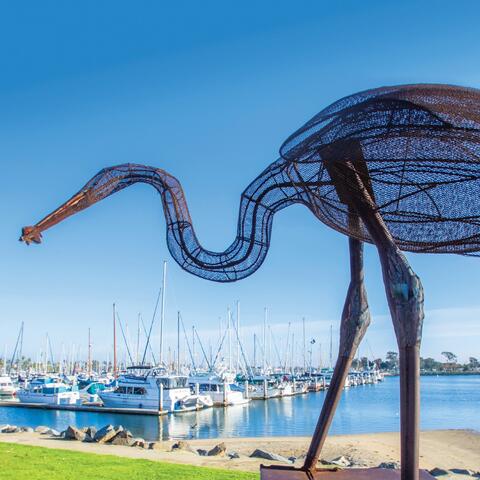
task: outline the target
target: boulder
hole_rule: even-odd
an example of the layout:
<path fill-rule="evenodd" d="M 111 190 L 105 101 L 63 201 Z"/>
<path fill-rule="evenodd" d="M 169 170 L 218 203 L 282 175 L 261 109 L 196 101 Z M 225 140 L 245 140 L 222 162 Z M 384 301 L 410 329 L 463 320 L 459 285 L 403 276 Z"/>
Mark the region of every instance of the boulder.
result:
<path fill-rule="evenodd" d="M 102 444 L 107 442 L 114 437 L 117 433 L 113 426 L 111 425 L 107 425 L 98 430 L 94 436 L 94 441 Z"/>
<path fill-rule="evenodd" d="M 210 450 L 208 451 L 207 456 L 221 456 L 225 455 L 226 450 L 226 446 L 224 442 L 218 444 Z"/>
<path fill-rule="evenodd" d="M 255 449 L 250 456 L 252 458 L 259 458 L 268 460 L 281 462 L 286 463 L 291 463 L 287 458 L 277 454 L 259 449 Z"/>
<path fill-rule="evenodd" d="M 88 436 L 92 438 L 92 440 L 93 440 L 97 432 L 97 431 L 96 427 L 92 426 L 90 426 L 86 428 L 85 432 Z"/>
<path fill-rule="evenodd" d="M 18 433 L 22 431 L 19 427 L 12 425 L 7 427 L 2 430 L 2 433 Z"/>
<path fill-rule="evenodd" d="M 390 462 L 383 462 L 377 466 L 379 467 L 377 468 L 388 469 L 400 469 L 400 465 L 398 462 L 392 461 Z"/>
<path fill-rule="evenodd" d="M 171 449 L 172 451 L 177 450 L 182 450 L 197 454 L 197 451 L 192 448 L 187 442 L 180 440 L 178 441 L 172 445 Z"/>
<path fill-rule="evenodd" d="M 145 443 L 146 443 L 144 439 L 140 438 L 133 438 L 132 441 L 132 446 L 141 448 L 145 448 Z"/>
<path fill-rule="evenodd" d="M 458 475 L 473 476 L 475 475 L 475 472 L 471 470 L 467 469 L 457 468 L 452 468 L 451 467 L 450 472 Z"/>
<path fill-rule="evenodd" d="M 29 433 L 33 433 L 34 431 L 34 429 L 30 427 L 21 427 L 21 430 L 24 432 Z"/>
<path fill-rule="evenodd" d="M 10 425 L 8 424 L 4 424 L 0 425 L 0 433 L 3 433 L 4 430 L 10 427 Z"/>
<path fill-rule="evenodd" d="M 118 431 L 114 437 L 110 439 L 108 443 L 115 445 L 129 446 L 133 445 L 134 441 L 130 432 L 126 431 L 128 430 L 123 430 Z"/>
<path fill-rule="evenodd" d="M 60 432 L 54 429 L 49 428 L 41 432 L 42 435 L 51 435 L 56 437 L 60 436 Z"/>
<path fill-rule="evenodd" d="M 441 476 L 448 475 L 449 472 L 446 470 L 436 467 L 435 468 L 429 471 L 429 472 L 432 476 L 437 477 Z"/>
<path fill-rule="evenodd" d="M 84 441 L 85 437 L 85 433 L 73 426 L 69 426 L 64 432 L 64 438 L 67 440 L 73 440 Z"/>
<path fill-rule="evenodd" d="M 94 438 L 87 433 L 85 431 L 85 437 L 83 441 L 85 443 L 95 443 L 95 442 Z"/>
<path fill-rule="evenodd" d="M 236 452 L 230 452 L 226 455 L 231 459 L 236 459 L 240 458 L 240 455 Z"/>
<path fill-rule="evenodd" d="M 48 428 L 50 427 L 42 426 L 37 426 L 34 430 L 36 433 L 40 433 L 41 434 L 50 429 Z"/>
<path fill-rule="evenodd" d="M 350 467 L 352 464 L 350 460 L 344 456 L 340 456 L 333 459 L 328 462 L 331 466 L 332 465 L 338 466 L 343 468 L 348 467 Z"/>
<path fill-rule="evenodd" d="M 197 449 L 197 454 L 200 456 L 207 456 L 208 451 L 204 449 Z"/>

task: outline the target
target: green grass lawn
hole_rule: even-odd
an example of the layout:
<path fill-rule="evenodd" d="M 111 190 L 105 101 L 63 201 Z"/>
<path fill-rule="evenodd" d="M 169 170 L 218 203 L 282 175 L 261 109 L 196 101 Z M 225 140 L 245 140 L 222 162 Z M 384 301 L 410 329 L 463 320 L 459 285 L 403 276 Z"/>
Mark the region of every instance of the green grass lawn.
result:
<path fill-rule="evenodd" d="M 253 473 L 157 462 L 148 460 L 123 458 L 117 456 L 82 453 L 72 451 L 29 446 L 0 442 L 0 479 L 5 480 L 126 480 L 179 480 L 183 479 L 202 480 L 258 480 L 259 474 Z"/>

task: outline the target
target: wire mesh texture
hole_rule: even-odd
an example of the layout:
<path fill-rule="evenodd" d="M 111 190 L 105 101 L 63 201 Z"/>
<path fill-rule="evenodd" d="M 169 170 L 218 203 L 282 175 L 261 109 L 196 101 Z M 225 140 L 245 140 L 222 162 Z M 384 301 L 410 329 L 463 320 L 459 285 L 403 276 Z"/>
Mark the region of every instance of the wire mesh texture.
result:
<path fill-rule="evenodd" d="M 319 113 L 286 140 L 280 149 L 280 158 L 269 166 L 246 188 L 241 197 L 236 239 L 224 252 L 213 252 L 202 248 L 195 234 L 182 187 L 177 179 L 161 169 L 137 164 L 126 164 L 103 169 L 68 201 L 34 226 L 24 228 L 21 239 L 27 243 L 40 241 L 42 232 L 65 218 L 128 186 L 138 182 L 152 184 L 161 195 L 167 224 L 167 244 L 172 255 L 182 268 L 200 277 L 219 282 L 231 282 L 251 275 L 264 261 L 270 242 L 273 216 L 278 211 L 294 203 L 304 204 L 325 224 L 349 236 L 371 243 L 372 239 L 355 210 L 356 203 L 363 201 L 365 189 L 400 249 L 412 252 L 474 254 L 480 251 L 480 90 L 455 86 L 419 84 L 378 88 L 348 96 L 334 103 Z"/>

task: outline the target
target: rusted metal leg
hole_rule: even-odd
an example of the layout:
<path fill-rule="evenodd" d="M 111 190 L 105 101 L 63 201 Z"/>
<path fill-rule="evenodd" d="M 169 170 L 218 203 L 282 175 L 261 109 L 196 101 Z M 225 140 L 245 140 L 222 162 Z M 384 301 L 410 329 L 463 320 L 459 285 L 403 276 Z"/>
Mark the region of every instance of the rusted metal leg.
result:
<path fill-rule="evenodd" d="M 418 276 L 414 273 L 404 255 L 397 248 L 390 247 L 379 249 L 382 264 L 386 293 L 398 343 L 400 359 L 400 392 L 401 414 L 401 480 L 419 480 L 419 420 L 420 410 L 419 353 L 424 315 L 423 310 L 424 297 L 422 284 Z"/>
<path fill-rule="evenodd" d="M 342 315 L 339 354 L 331 381 L 306 458 L 303 468 L 310 471 L 315 469 L 343 389 L 353 358 L 370 322 L 370 317 L 363 277 L 363 246 L 361 242 L 355 239 L 349 239 L 350 253 L 351 279 Z"/>
<path fill-rule="evenodd" d="M 424 298 L 423 289 L 420 279 L 412 270 L 406 258 L 396 245 L 389 231 L 382 218 L 372 204 L 368 193 L 364 192 L 364 202 L 358 204 L 358 210 L 377 247 L 381 261 L 385 288 L 399 349 L 400 359 L 400 392 L 401 414 L 401 480 L 419 480 L 419 417 L 420 413 L 419 376 L 419 351 L 420 347 L 424 314 L 423 310 Z"/>

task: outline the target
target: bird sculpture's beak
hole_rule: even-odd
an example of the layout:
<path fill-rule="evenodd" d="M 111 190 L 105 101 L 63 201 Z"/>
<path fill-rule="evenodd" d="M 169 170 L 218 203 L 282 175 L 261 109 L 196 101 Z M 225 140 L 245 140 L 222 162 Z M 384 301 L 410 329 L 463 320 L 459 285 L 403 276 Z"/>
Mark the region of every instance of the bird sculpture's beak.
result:
<path fill-rule="evenodd" d="M 29 226 L 22 228 L 22 233 L 19 239 L 19 241 L 23 242 L 28 245 L 32 243 L 40 244 L 42 240 L 42 235 L 35 227 Z"/>
<path fill-rule="evenodd" d="M 27 244 L 33 243 L 40 244 L 42 240 L 42 232 L 60 221 L 89 206 L 89 193 L 90 189 L 85 189 L 76 194 L 69 200 L 33 226 L 28 226 L 23 228 L 19 240 Z"/>

